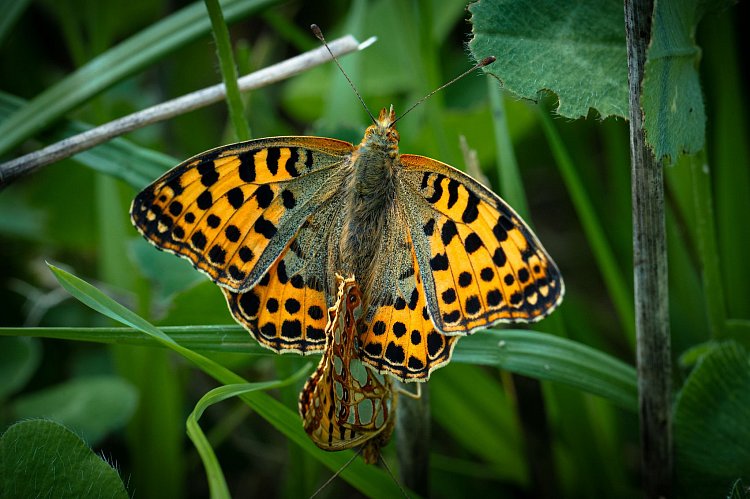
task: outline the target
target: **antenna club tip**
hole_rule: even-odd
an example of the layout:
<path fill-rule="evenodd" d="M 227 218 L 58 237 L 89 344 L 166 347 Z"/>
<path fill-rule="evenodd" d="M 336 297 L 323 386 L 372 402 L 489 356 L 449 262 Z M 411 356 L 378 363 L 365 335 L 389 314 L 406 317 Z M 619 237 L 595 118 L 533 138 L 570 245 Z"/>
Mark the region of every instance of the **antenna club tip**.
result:
<path fill-rule="evenodd" d="M 484 67 L 496 61 L 496 57 L 494 56 L 490 56 L 485 58 L 479 63 L 478 67 Z"/>
<path fill-rule="evenodd" d="M 318 25 L 314 23 L 310 25 L 310 28 L 313 33 L 317 38 L 322 40 L 322 32 Z"/>

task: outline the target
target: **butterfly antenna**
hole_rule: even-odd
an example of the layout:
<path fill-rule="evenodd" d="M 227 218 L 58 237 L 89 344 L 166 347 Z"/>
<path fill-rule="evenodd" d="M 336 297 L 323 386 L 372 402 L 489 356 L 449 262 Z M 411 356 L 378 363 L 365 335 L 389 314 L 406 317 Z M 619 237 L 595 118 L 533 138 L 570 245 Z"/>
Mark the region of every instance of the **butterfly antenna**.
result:
<path fill-rule="evenodd" d="M 361 454 L 364 447 L 360 446 L 356 453 L 352 455 L 352 457 L 333 475 L 314 492 L 309 498 L 312 499 L 320 493 L 324 489 L 347 467 Z"/>
<path fill-rule="evenodd" d="M 475 70 L 486 66 L 492 63 L 497 59 L 493 55 L 485 58 L 470 69 L 434 90 L 415 103 L 390 124 L 391 128 L 398 121 L 419 105 L 436 93 L 466 76 Z"/>
<path fill-rule="evenodd" d="M 378 457 L 380 461 L 384 466 L 387 471 L 393 480 L 399 488 L 403 495 L 406 499 L 410 499 L 409 496 L 396 478 L 390 467 L 385 460 L 382 455 L 378 454 Z"/>
<path fill-rule="evenodd" d="M 375 118 L 368 108 L 360 94 L 352 81 L 339 62 L 337 58 L 332 52 L 323 35 L 321 30 L 316 24 L 312 24 L 310 27 L 313 33 L 319 41 L 321 41 L 344 76 L 359 99 L 364 108 L 375 125 L 377 122 Z"/>

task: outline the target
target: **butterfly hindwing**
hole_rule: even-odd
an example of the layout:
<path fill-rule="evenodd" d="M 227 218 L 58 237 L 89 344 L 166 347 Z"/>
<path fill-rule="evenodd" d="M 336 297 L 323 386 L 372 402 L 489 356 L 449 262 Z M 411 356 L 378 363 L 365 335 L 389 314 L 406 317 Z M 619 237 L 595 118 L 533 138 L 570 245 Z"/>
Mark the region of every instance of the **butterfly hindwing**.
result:
<path fill-rule="evenodd" d="M 446 336 L 437 332 L 430 318 L 416 255 L 403 215 L 396 213 L 386 232 L 386 240 L 390 237 L 401 242 L 392 244 L 385 263 L 379 266 L 383 270 L 376 278 L 373 288 L 387 291 L 373 294 L 364 323 L 364 330 L 360 335 L 362 347 L 362 359 L 380 372 L 387 373 L 404 381 L 426 381 L 432 371 L 449 361 L 458 336 Z"/>
<path fill-rule="evenodd" d="M 558 305 L 564 292 L 562 279 L 556 266 L 530 229 L 510 207 L 495 194 L 465 174 L 443 163 L 422 156 L 401 155 L 400 188 L 399 195 L 407 208 L 408 222 L 423 281 L 428 310 L 438 330 L 446 334 L 468 334 L 498 322 L 531 322 L 543 318 Z"/>
<path fill-rule="evenodd" d="M 328 258 L 329 252 L 327 235 L 331 230 L 331 225 L 341 216 L 339 206 L 335 201 L 323 204 L 317 212 L 306 220 L 281 255 L 259 282 L 252 289 L 240 293 L 223 288 L 232 315 L 263 345 L 278 352 L 292 351 L 304 354 L 322 351 L 325 347 L 326 339 L 324 331 L 327 323 L 327 302 L 332 302 L 336 287 L 327 281 L 330 274 Z"/>
<path fill-rule="evenodd" d="M 315 212 L 333 189 L 329 180 L 344 156 L 352 151 L 353 146 L 346 142 L 314 137 L 281 137 L 255 140 L 215 149 L 189 159 L 168 172 L 136 196 L 131 209 L 131 218 L 138 230 L 154 245 L 189 260 L 219 285 L 235 292 L 244 292 L 258 282 L 287 246 L 307 217 Z"/>

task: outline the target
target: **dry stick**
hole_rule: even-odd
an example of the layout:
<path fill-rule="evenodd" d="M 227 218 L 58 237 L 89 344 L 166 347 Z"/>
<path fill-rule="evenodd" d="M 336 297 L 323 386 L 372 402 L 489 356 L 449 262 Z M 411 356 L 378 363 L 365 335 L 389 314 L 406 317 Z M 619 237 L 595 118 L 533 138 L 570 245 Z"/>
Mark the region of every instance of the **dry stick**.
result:
<path fill-rule="evenodd" d="M 671 391 L 671 360 L 668 309 L 667 257 L 666 252 L 663 173 L 662 166 L 646 143 L 640 97 L 646 51 L 650 38 L 654 0 L 625 0 L 624 4 L 627 45 L 629 91 L 634 270 L 637 355 L 641 444 L 641 459 L 644 491 L 647 498 L 669 497 L 671 492 L 672 464 Z"/>
<path fill-rule="evenodd" d="M 20 177 L 31 173 L 42 167 L 68 157 L 130 131 L 206 106 L 224 99 L 226 93 L 224 83 L 221 83 L 151 107 L 115 120 L 7 162 L 0 164 L 0 187 Z M 242 77 L 237 81 L 241 91 L 245 91 L 262 87 L 292 76 L 316 66 L 330 61 L 330 54 L 323 46 Z M 376 40 L 371 38 L 360 44 L 351 34 L 331 42 L 330 48 L 336 55 L 343 55 L 366 48 Z"/>

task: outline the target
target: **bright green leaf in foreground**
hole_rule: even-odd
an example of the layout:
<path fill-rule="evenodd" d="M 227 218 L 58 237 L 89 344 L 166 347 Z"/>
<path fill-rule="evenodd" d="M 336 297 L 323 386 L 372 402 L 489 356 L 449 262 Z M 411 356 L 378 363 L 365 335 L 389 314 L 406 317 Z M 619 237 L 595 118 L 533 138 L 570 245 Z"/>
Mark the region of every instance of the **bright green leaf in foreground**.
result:
<path fill-rule="evenodd" d="M 31 420 L 15 424 L 8 429 L 0 439 L 0 492 L 3 497 L 53 497 L 57 498 L 76 497 L 127 498 L 128 494 L 116 470 L 94 453 L 78 436 L 58 423 L 41 420 Z"/>
<path fill-rule="evenodd" d="M 587 116 L 591 107 L 603 117 L 613 115 L 623 117 L 628 116 L 626 47 L 624 35 L 622 2 L 615 0 L 586 0 L 569 4 L 548 0 L 524 0 L 511 2 L 504 0 L 482 0 L 469 5 L 474 36 L 468 45 L 475 59 L 480 60 L 488 56 L 496 56 L 498 60 L 484 70 L 500 79 L 507 90 L 522 98 L 538 100 L 540 92 L 553 91 L 559 98 L 558 114 L 573 119 Z"/>
<path fill-rule="evenodd" d="M 750 482 L 750 398 L 750 357 L 745 349 L 735 343 L 722 343 L 705 356 L 689 376 L 676 401 L 674 420 L 675 454 L 678 483 L 683 497 L 724 497 L 738 477 Z"/>

